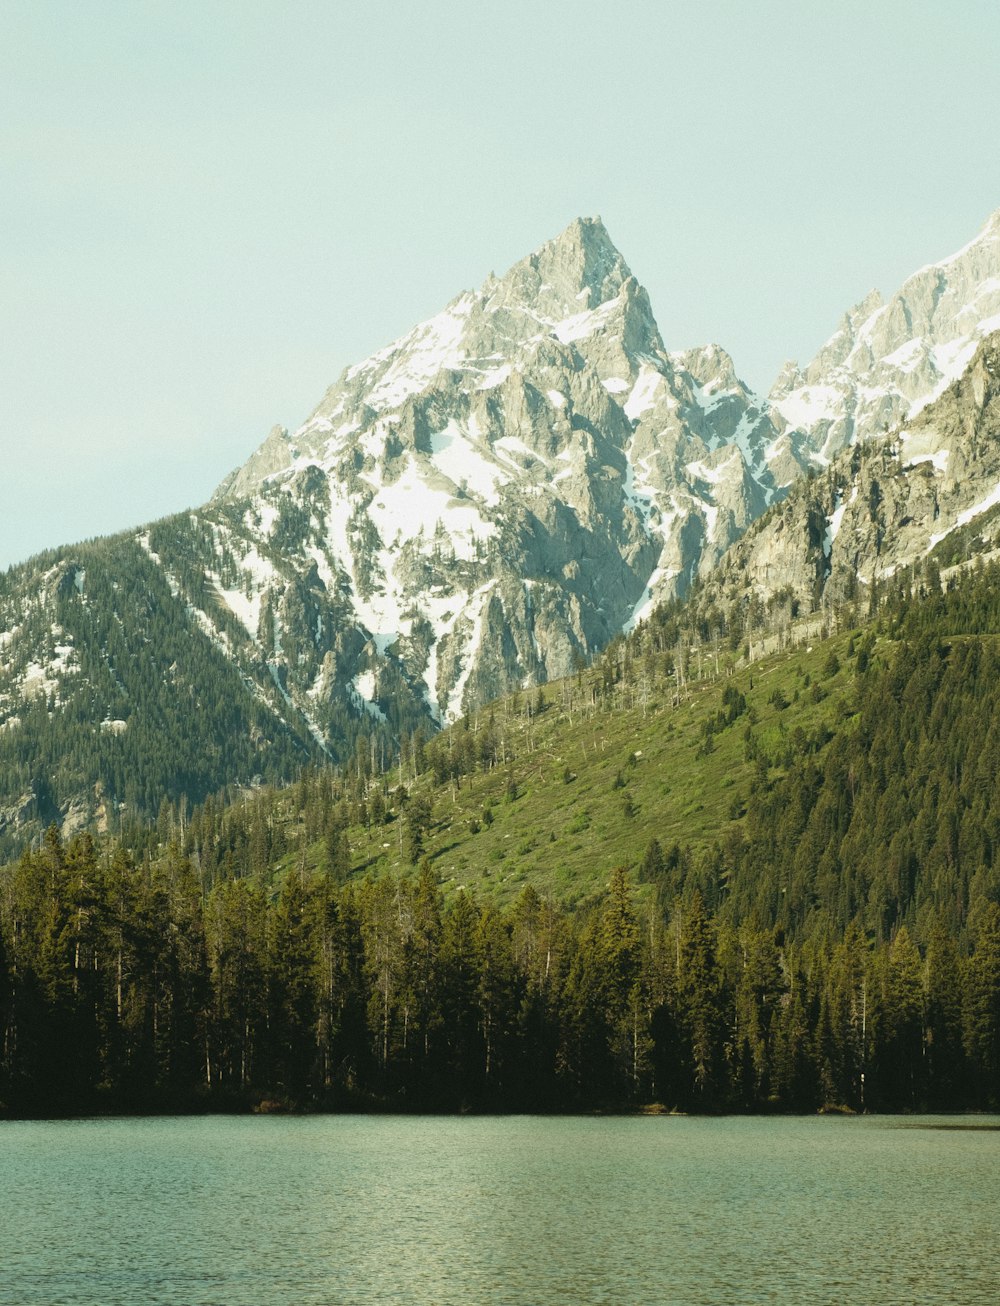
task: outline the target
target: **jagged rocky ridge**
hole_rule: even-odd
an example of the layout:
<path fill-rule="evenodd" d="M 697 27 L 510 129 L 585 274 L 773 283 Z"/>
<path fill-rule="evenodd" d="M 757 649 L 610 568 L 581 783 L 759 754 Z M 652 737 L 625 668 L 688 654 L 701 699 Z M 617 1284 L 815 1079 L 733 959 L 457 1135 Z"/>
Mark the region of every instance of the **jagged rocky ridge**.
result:
<path fill-rule="evenodd" d="M 557 678 L 644 617 L 659 600 L 684 594 L 804 472 L 830 468 L 747 536 L 709 589 L 755 585 L 766 598 L 790 587 L 803 604 L 919 556 L 944 525 L 976 510 L 1000 479 L 980 453 L 991 418 L 932 426 L 982 336 L 1000 321 L 1000 214 L 962 252 L 913 276 L 887 304 L 868 296 L 803 372 L 790 364 L 766 400 L 752 394 L 718 346 L 670 353 L 660 337 L 648 299 L 598 219 L 574 221 L 558 238 L 340 377 L 298 431 L 275 430 L 207 505 L 108 542 L 57 551 L 9 572 L 0 589 L 0 803 L 16 822 L 48 785 L 65 812 L 74 783 L 72 768 L 57 785 L 37 773 L 41 736 L 61 722 L 91 733 L 92 753 L 134 773 L 149 712 L 144 694 L 121 669 L 129 658 L 145 684 L 180 685 L 197 704 L 225 698 L 244 748 L 206 768 L 201 787 L 288 770 L 290 759 L 326 754 L 341 761 L 370 734 L 383 752 L 421 721 L 429 728 L 514 686 Z M 162 666 L 133 583 L 188 636 Z M 900 419 L 908 424 L 894 445 L 860 445 Z M 81 763 L 90 808 L 102 797 Z M 873 525 L 854 520 L 875 494 Z M 206 757 L 228 751 L 214 734 Z"/>
<path fill-rule="evenodd" d="M 317 564 L 328 589 L 336 578 L 363 635 L 372 637 L 359 692 L 378 688 L 378 664 L 394 651 L 412 684 L 422 685 L 433 717 L 445 720 L 509 687 L 559 677 L 666 598 L 683 595 L 696 577 L 707 577 L 729 545 L 804 473 L 826 465 L 839 448 L 877 435 L 930 401 L 964 370 L 980 338 L 1000 321 L 1000 215 L 995 215 L 976 239 L 951 258 L 918 271 L 885 305 L 874 291 L 850 314 L 804 372 L 789 364 L 765 402 L 751 393 L 718 346 L 667 353 L 645 295 L 598 220 L 574 222 L 560 237 L 368 360 L 347 370 L 298 432 L 274 431 L 259 452 L 220 488 L 221 499 L 249 496 L 267 522 L 284 499 L 310 494 L 327 524 L 315 544 Z"/>
<path fill-rule="evenodd" d="M 794 363 L 787 364 L 770 392 L 767 410 L 780 435 L 767 452 L 769 466 L 782 484 L 795 476 L 795 467 L 824 466 L 843 447 L 884 433 L 931 402 L 965 371 L 981 339 L 1000 328 L 1000 210 L 995 212 L 975 239 L 953 255 L 914 273 L 887 302 L 875 289 L 844 316 L 838 329 L 803 371 Z"/>
<path fill-rule="evenodd" d="M 779 605 L 793 615 L 856 600 L 865 611 L 874 589 L 930 558 L 946 567 L 953 559 L 991 555 L 1000 529 L 1000 334 L 999 330 L 979 343 L 967 370 L 937 398 L 887 435 L 845 448 L 824 472 L 794 486 L 787 498 L 761 518 L 727 554 L 698 597 L 699 605 L 731 610 L 757 600 L 757 612 Z"/>

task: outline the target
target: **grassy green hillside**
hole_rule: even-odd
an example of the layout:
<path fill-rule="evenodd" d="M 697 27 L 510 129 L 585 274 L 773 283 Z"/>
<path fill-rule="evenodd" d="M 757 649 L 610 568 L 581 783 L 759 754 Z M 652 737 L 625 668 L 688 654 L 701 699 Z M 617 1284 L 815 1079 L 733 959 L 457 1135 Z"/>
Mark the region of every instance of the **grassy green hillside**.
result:
<path fill-rule="evenodd" d="M 635 879 L 654 883 L 664 907 L 694 889 L 729 920 L 767 922 L 801 939 L 834 940 L 855 920 L 871 937 L 887 941 L 903 923 L 926 939 L 937 920 L 958 938 L 973 926 L 978 906 L 1000 896 L 996 851 L 1000 841 L 1000 568 L 967 573 L 951 590 L 901 594 L 884 607 L 877 625 L 787 649 L 745 667 L 705 658 L 703 679 L 680 677 L 645 658 L 641 643 L 618 644 L 596 666 L 565 683 L 512 697 L 425 743 L 411 738 L 391 773 L 307 777 L 266 818 L 283 836 L 268 864 L 278 880 L 289 866 L 332 874 L 337 881 L 407 873 L 425 861 L 447 896 L 464 887 L 482 901 L 504 907 L 527 886 L 570 909 L 597 901 L 614 866 L 629 866 Z M 236 872 L 242 863 L 239 841 L 230 830 L 218 845 Z"/>
<path fill-rule="evenodd" d="M 707 642 L 684 646 L 655 622 L 570 679 L 503 699 L 429 740 L 411 734 L 382 771 L 373 750 L 358 749 L 347 768 L 307 770 L 288 790 L 231 790 L 189 814 L 165 804 L 156 827 L 123 831 L 128 847 L 151 856 L 172 845 L 192 859 L 206 890 L 223 879 L 249 877 L 276 890 L 290 868 L 346 881 L 405 875 L 424 863 L 449 898 L 464 887 L 485 903 L 505 907 L 529 884 L 542 896 L 571 909 L 599 899 L 613 867 L 629 866 L 635 880 L 654 882 L 664 904 L 695 886 L 714 910 L 771 921 L 800 935 L 833 935 L 861 913 L 864 928 L 885 939 L 899 923 L 944 914 L 955 933 L 965 930 L 970 902 L 991 895 L 995 844 L 992 765 L 1000 734 L 991 730 L 996 633 L 1000 628 L 997 568 L 962 575 L 946 594 L 935 584 L 886 601 L 876 624 L 798 643 L 809 627 L 790 630 L 785 649 L 746 665 L 742 650 Z"/>
<path fill-rule="evenodd" d="M 447 730 L 423 750 L 429 763 L 491 738 L 498 763 L 450 782 L 435 783 L 433 766 L 414 776 L 408 760 L 386 778 L 390 805 L 401 780 L 410 790 L 410 803 L 425 799 L 431 810 L 417 860 L 426 855 L 446 891 L 464 886 L 484 898 L 507 903 L 529 882 L 539 892 L 571 906 L 603 893 L 611 867 L 636 864 L 654 837 L 665 848 L 677 843 L 698 851 L 718 843 L 742 819 L 748 794 L 764 758 L 777 762 L 772 779 L 793 763 L 791 744 L 800 731 L 814 748 L 853 712 L 854 663 L 850 651 L 860 642 L 856 633 L 846 633 L 812 646 L 790 650 L 736 671 L 720 663 L 720 671 L 676 694 L 673 681 L 660 680 L 647 689 L 618 686 L 610 698 L 593 702 L 602 669 L 545 688 L 540 712 L 536 690 L 516 695 Z M 404 807 L 403 818 L 352 824 L 348 830 L 353 874 L 404 872 L 415 859 Z M 308 848 L 308 863 L 319 867 L 325 852 L 318 841 Z"/>

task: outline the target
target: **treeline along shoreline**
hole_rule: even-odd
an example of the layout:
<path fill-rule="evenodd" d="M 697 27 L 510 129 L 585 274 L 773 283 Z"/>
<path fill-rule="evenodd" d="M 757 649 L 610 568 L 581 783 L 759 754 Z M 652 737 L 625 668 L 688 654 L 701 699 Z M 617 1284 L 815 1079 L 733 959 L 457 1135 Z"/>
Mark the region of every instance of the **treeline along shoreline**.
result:
<path fill-rule="evenodd" d="M 104 859 L 85 835 L 64 847 L 53 831 L 40 851 L 24 856 L 6 883 L 0 993 L 5 1017 L 0 1100 L 11 1115 L 210 1110 L 623 1111 L 655 1105 L 684 1111 L 963 1110 L 997 1108 L 997 1022 L 1000 987 L 1000 908 L 984 906 L 969 955 L 939 926 L 921 951 L 904 925 L 890 941 L 873 947 L 854 923 L 830 946 L 790 944 L 780 927 L 734 926 L 709 912 L 697 886 L 678 899 L 667 921 L 656 906 L 637 907 L 624 869 L 614 870 L 604 904 L 587 912 L 564 912 L 528 888 L 503 912 L 460 891 L 446 904 L 427 864 L 409 878 L 385 877 L 344 886 L 292 872 L 274 897 L 247 879 L 224 880 L 205 896 L 190 862 L 177 854 L 138 869 L 121 850 Z M 667 876 L 671 859 L 653 846 L 644 860 L 647 875 Z"/>

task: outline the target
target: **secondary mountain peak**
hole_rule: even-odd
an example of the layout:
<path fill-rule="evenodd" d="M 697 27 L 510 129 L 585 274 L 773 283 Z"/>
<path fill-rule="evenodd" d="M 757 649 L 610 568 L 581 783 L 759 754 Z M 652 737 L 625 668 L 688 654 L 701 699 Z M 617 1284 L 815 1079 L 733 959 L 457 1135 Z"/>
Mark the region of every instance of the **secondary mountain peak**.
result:
<path fill-rule="evenodd" d="M 939 261 L 919 270 L 910 280 L 915 279 L 928 270 L 947 269 L 958 263 L 969 265 L 975 264 L 983 258 L 991 261 L 997 259 L 997 247 L 1000 243 L 1000 207 L 990 214 L 975 236 L 958 250 Z"/>
<path fill-rule="evenodd" d="M 779 512 L 762 517 L 734 547 L 707 584 L 701 602 L 745 605 L 752 594 L 761 605 L 789 604 L 789 613 L 857 601 L 864 612 L 881 586 L 909 568 L 918 575 L 928 560 L 947 577 L 979 556 L 995 556 L 1000 537 L 1000 447 L 995 436 L 1000 424 L 1000 330 L 978 342 L 969 366 L 939 396 L 881 438 L 872 438 L 841 451 L 820 475 L 794 485 Z"/>
<path fill-rule="evenodd" d="M 1000 210 L 996 211 L 972 240 L 948 257 L 920 268 L 886 301 L 873 291 L 847 314 L 836 331 L 802 372 L 783 373 L 770 395 L 772 417 L 778 428 L 796 432 L 804 465 L 825 466 L 842 447 L 877 436 L 916 415 L 965 371 L 980 341 L 1000 326 Z"/>

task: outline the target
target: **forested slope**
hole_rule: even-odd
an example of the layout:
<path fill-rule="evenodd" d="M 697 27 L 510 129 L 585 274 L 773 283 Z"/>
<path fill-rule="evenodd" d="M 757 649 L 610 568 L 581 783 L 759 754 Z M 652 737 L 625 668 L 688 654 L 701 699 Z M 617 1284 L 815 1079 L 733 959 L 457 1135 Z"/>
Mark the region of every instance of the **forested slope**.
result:
<path fill-rule="evenodd" d="M 898 595 L 883 611 L 878 627 L 786 652 L 729 676 L 689 681 L 649 630 L 540 702 L 520 696 L 426 745 L 415 737 L 392 773 L 372 774 L 359 757 L 350 773 L 306 772 L 290 791 L 260 791 L 185 814 L 164 805 L 158 828 L 126 830 L 127 847 L 49 839 L 0 875 L 0 991 L 5 1029 L 0 1096 L 11 1110 L 263 1105 L 414 1108 L 587 1109 L 657 1104 L 690 1110 L 945 1109 L 1000 1106 L 1000 884 L 997 873 L 1000 574 L 987 567 L 942 595 L 930 575 L 918 596 Z M 558 862 L 588 869 L 581 889 L 567 882 Z"/>

